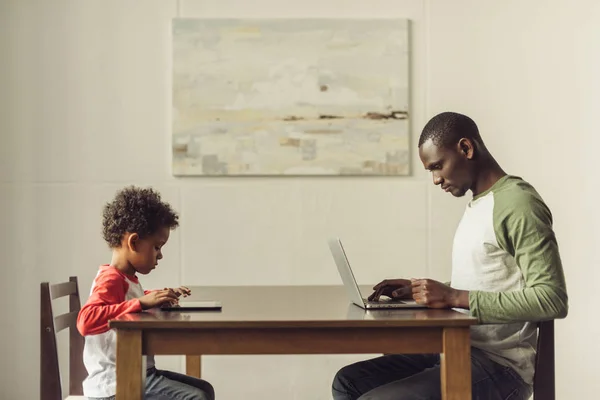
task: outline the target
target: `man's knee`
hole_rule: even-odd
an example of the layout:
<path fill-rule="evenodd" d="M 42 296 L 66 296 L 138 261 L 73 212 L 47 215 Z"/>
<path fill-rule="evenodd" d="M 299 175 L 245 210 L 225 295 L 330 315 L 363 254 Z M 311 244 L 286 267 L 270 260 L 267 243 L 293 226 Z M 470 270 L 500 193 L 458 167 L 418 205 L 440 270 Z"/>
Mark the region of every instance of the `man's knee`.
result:
<path fill-rule="evenodd" d="M 204 396 L 203 398 L 206 398 L 206 400 L 215 400 L 215 394 L 214 389 L 210 383 L 206 382 L 206 383 L 207 384 L 200 388 Z"/>
<path fill-rule="evenodd" d="M 348 365 L 340 369 L 333 378 L 332 387 L 333 398 L 336 400 L 348 400 L 356 398 L 355 389 L 353 385 L 353 381 L 354 369 L 352 365 Z"/>
<path fill-rule="evenodd" d="M 204 400 L 215 400 L 215 393 L 214 388 L 208 381 L 198 379 L 194 379 L 194 381 L 188 382 L 186 383 L 194 389 L 195 394 L 199 399 Z"/>

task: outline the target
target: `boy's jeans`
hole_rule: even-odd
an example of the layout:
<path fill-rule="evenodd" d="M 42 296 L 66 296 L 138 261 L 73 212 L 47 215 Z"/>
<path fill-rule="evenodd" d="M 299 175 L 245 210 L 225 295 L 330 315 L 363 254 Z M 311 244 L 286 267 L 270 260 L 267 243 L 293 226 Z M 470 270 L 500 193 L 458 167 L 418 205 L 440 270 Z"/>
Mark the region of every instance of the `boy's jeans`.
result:
<path fill-rule="evenodd" d="M 207 382 L 203 380 L 169 371 L 159 370 L 152 368 L 147 371 L 146 382 L 145 400 L 215 400 L 214 388 Z M 96 398 L 90 398 L 90 400 L 114 400 L 115 396 L 100 399 Z"/>
<path fill-rule="evenodd" d="M 335 376 L 332 387 L 333 400 L 436 400 L 441 399 L 440 379 L 440 358 L 438 354 L 424 355 L 389 355 L 355 363 L 342 368 Z M 521 378 L 512 368 L 500 365 L 492 361 L 476 348 L 472 348 L 472 400 L 528 400 L 532 393 L 532 387 L 524 382 Z"/>

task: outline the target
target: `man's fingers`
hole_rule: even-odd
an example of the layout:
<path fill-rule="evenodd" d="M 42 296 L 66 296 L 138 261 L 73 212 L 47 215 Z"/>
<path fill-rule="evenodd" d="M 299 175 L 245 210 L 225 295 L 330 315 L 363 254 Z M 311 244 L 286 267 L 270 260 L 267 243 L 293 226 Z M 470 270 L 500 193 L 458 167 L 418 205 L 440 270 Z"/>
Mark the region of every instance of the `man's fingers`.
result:
<path fill-rule="evenodd" d="M 397 289 L 392 292 L 392 297 L 396 298 L 405 296 L 407 294 L 411 293 L 410 288 L 406 287 L 402 287 L 402 288 Z"/>
<path fill-rule="evenodd" d="M 428 300 L 427 296 L 420 293 L 416 294 L 413 294 L 413 298 L 417 304 L 427 305 L 428 304 Z"/>
<path fill-rule="evenodd" d="M 387 285 L 387 280 L 384 280 L 382 281 L 373 287 L 373 290 L 377 290 L 386 285 Z"/>
<path fill-rule="evenodd" d="M 378 301 L 381 294 L 383 290 L 383 289 L 380 288 L 376 290 L 369 298 L 370 301 Z"/>

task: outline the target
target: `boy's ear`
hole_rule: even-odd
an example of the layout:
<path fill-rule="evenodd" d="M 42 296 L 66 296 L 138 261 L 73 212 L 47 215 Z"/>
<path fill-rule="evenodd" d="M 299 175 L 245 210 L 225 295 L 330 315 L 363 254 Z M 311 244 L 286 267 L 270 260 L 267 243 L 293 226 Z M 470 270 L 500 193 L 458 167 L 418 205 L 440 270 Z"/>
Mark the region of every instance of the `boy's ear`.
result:
<path fill-rule="evenodd" d="M 132 251 L 137 251 L 137 248 L 139 237 L 140 236 L 136 233 L 130 233 L 132 234 L 128 234 L 128 236 L 126 240 L 128 248 Z"/>

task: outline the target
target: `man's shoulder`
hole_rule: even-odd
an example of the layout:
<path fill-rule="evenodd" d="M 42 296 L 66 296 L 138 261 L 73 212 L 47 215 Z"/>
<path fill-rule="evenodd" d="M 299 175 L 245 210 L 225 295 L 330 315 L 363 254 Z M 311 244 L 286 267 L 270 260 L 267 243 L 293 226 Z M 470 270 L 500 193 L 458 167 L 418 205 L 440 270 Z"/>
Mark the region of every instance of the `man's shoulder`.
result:
<path fill-rule="evenodd" d="M 494 214 L 499 218 L 514 216 L 543 216 L 552 220 L 551 212 L 549 208 L 542 197 L 532 184 L 517 176 L 508 176 L 505 180 L 493 193 L 494 199 Z"/>
<path fill-rule="evenodd" d="M 545 203 L 542 197 L 532 184 L 517 176 L 508 176 L 493 192 L 495 202 L 507 207 L 524 206 L 538 206 Z"/>

